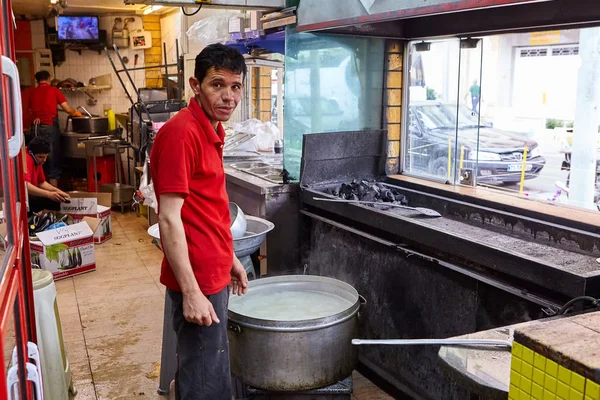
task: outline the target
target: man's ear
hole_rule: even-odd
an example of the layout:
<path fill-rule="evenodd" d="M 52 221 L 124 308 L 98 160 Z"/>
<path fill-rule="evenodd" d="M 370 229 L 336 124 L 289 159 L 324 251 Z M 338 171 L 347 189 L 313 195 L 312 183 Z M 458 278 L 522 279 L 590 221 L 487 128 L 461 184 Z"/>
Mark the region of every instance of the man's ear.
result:
<path fill-rule="evenodd" d="M 189 78 L 189 83 L 191 88 L 195 95 L 198 95 L 200 92 L 200 86 L 201 86 L 200 82 L 197 78 L 192 76 L 192 77 Z"/>

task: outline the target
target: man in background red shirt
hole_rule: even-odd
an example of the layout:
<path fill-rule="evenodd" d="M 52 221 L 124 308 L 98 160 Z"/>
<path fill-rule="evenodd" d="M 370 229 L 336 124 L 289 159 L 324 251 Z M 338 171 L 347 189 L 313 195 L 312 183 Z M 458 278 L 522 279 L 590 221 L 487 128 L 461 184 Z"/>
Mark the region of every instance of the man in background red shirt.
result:
<path fill-rule="evenodd" d="M 42 167 L 49 155 L 51 146 L 47 138 L 39 136 L 31 140 L 26 150 L 27 154 L 26 159 L 27 167 L 27 171 L 24 177 L 27 186 L 29 205 L 30 211 L 37 212 L 45 209 L 52 210 L 59 210 L 59 203 L 68 201 L 70 197 L 68 194 L 55 187 L 46 181 L 45 175 Z"/>
<path fill-rule="evenodd" d="M 44 136 L 49 138 L 52 147 L 50 156 L 48 162 L 44 164 L 45 170 L 51 184 L 56 187 L 61 173 L 61 163 L 62 155 L 60 151 L 60 130 L 58 124 L 58 114 L 57 105 L 70 115 L 79 118 L 81 114 L 70 106 L 61 91 L 57 88 L 50 85 L 51 79 L 51 74 L 47 71 L 43 70 L 36 73 L 35 76 L 38 85 L 31 95 L 29 102 L 29 110 L 33 124 L 30 130 L 30 136 Z"/>
<path fill-rule="evenodd" d="M 152 179 L 159 206 L 158 215 L 161 239 L 165 255 L 162 266 L 161 279 L 173 304 L 173 323 L 177 336 L 177 350 L 178 366 L 175 382 L 175 398 L 185 400 L 231 400 L 232 395 L 227 334 L 227 309 L 230 283 L 234 294 L 240 295 L 246 292 L 248 280 L 245 270 L 233 252 L 233 243 L 223 164 L 223 149 L 225 134 L 221 122 L 229 120 L 241 98 L 246 71 L 245 59 L 238 51 L 219 44 L 208 45 L 196 58 L 195 71 L 189 82 L 195 95 L 187 107 L 166 123 L 157 134 L 152 150 L 150 161 Z"/>

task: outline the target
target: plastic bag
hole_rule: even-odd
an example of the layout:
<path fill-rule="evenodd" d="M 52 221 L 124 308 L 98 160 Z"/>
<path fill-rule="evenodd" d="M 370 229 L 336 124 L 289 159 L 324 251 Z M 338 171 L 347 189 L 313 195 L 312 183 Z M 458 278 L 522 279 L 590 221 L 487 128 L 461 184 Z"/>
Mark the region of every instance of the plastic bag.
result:
<path fill-rule="evenodd" d="M 186 33 L 189 39 L 189 40 L 202 43 L 206 45 L 217 43 L 224 43 L 230 40 L 231 36 L 229 32 L 229 19 L 238 14 L 228 13 L 226 14 L 216 15 L 202 19 L 196 22 L 190 27 Z"/>
<path fill-rule="evenodd" d="M 143 204 L 148 207 L 152 207 L 157 214 L 158 212 L 158 204 L 154 190 L 153 184 L 152 182 L 148 183 L 149 169 L 149 163 L 145 163 L 143 172 L 141 177 L 139 190 L 142 194 L 144 198 Z"/>
<path fill-rule="evenodd" d="M 271 151 L 273 148 L 275 140 L 281 135 L 276 125 L 271 122 L 263 122 L 257 119 L 249 119 L 247 120 L 233 124 L 232 127 L 235 131 L 244 133 L 253 134 L 254 136 L 253 141 L 258 151 Z"/>

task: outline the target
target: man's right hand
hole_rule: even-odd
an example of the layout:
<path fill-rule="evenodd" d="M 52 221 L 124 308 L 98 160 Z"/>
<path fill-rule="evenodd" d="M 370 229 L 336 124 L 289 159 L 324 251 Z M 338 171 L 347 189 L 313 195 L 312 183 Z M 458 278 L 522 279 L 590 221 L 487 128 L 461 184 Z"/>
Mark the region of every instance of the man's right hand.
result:
<path fill-rule="evenodd" d="M 47 194 L 47 198 L 48 198 L 53 201 L 58 202 L 63 202 L 65 201 L 65 197 L 59 192 L 52 192 L 48 191 Z"/>
<path fill-rule="evenodd" d="M 220 323 L 212 304 L 207 298 L 207 297 L 199 291 L 188 294 L 183 294 L 183 314 L 186 321 L 197 324 L 201 326 L 209 326 L 213 323 Z"/>

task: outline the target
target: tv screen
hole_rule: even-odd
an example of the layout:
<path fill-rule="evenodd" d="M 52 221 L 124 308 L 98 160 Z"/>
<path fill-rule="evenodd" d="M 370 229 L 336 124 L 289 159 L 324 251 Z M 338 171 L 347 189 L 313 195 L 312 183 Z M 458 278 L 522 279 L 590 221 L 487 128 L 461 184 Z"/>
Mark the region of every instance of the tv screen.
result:
<path fill-rule="evenodd" d="M 58 40 L 63 41 L 99 41 L 99 21 L 97 16 L 57 16 L 57 22 Z"/>

